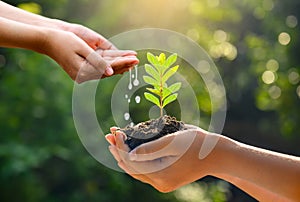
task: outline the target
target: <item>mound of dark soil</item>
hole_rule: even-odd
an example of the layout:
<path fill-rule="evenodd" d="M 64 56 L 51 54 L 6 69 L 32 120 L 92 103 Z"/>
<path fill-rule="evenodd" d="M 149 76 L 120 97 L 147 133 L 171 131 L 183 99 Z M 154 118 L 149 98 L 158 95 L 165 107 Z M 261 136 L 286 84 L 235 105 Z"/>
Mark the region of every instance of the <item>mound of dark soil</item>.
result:
<path fill-rule="evenodd" d="M 177 132 L 177 131 L 186 129 L 184 123 L 180 121 L 177 121 L 175 117 L 171 117 L 166 115 L 157 119 L 152 119 L 148 121 L 144 122 L 142 122 L 132 127 L 128 126 L 124 127 L 126 128 L 119 129 L 127 135 L 127 139 L 125 142 L 129 147 L 131 150 L 138 146 L 142 144 L 159 138 L 171 133 Z"/>

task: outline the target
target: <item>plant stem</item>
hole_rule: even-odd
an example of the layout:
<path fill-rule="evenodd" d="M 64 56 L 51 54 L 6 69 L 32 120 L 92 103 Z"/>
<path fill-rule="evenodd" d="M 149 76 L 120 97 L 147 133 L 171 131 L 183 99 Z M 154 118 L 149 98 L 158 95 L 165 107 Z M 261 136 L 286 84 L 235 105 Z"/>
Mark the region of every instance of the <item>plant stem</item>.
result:
<path fill-rule="evenodd" d="M 163 74 L 162 76 L 162 71 L 161 69 L 160 76 L 160 117 L 164 116 L 163 115 L 163 99 L 162 101 L 163 95 L 163 89 L 162 78 Z"/>

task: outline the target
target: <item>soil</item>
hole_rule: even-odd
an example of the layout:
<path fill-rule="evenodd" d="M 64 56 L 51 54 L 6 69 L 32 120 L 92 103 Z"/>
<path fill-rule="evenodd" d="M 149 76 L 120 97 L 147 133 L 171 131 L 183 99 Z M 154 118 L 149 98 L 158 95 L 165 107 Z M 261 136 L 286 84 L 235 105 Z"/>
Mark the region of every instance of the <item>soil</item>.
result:
<path fill-rule="evenodd" d="M 171 133 L 173 133 L 181 130 L 185 130 L 186 128 L 183 122 L 181 121 L 177 121 L 175 117 L 171 117 L 166 115 L 157 119 L 152 119 L 148 121 L 144 122 L 142 122 L 132 127 L 130 126 L 126 126 L 125 128 L 119 129 L 127 135 L 127 139 L 125 142 L 129 147 L 131 150 L 140 145 L 144 143 L 152 141 Z"/>

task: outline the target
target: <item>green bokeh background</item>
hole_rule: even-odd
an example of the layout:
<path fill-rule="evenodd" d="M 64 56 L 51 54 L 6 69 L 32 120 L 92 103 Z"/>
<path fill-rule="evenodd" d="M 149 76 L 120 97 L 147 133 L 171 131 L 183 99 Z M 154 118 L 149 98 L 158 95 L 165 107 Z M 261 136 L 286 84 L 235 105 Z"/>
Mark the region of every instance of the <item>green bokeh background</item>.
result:
<path fill-rule="evenodd" d="M 146 1 L 142 0 L 39 0 L 33 1 L 12 0 L 4 2 L 47 16 L 85 25 L 93 29 L 108 38 L 125 31 L 148 27 L 169 29 L 186 35 L 195 41 L 207 51 L 213 59 L 223 79 L 227 94 L 228 110 L 223 134 L 245 143 L 289 154 L 300 155 L 300 73 L 299 18 L 300 2 L 296 0 L 283 1 L 275 0 L 159 0 Z M 0 197 L 0 201 L 104 201 L 180 201 L 185 202 L 208 201 L 256 201 L 247 194 L 222 180 L 208 177 L 174 192 L 166 194 L 159 193 L 151 187 L 133 179 L 125 174 L 106 168 L 90 156 L 81 143 L 76 132 L 72 115 L 72 98 L 73 82 L 57 64 L 45 56 L 25 50 L 0 48 Z M 117 76 L 102 80 L 95 100 L 101 104 L 96 106 L 102 129 L 115 124 L 110 109 L 110 98 L 115 84 L 122 76 Z M 196 90 L 199 106 L 204 116 L 210 117 L 210 101 L 206 92 Z M 201 84 L 197 77 L 189 81 L 196 86 Z M 144 119 L 142 114 L 134 113 L 137 119 Z M 143 53 L 138 53 L 144 63 Z"/>

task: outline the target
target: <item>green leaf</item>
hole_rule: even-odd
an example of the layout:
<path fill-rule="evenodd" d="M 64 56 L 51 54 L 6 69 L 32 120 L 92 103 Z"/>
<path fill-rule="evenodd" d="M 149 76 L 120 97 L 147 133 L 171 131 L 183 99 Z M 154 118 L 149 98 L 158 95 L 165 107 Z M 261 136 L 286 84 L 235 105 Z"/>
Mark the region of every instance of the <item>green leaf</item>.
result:
<path fill-rule="evenodd" d="M 158 84 L 160 80 L 160 76 L 159 74 L 154 67 L 148 64 L 145 64 L 145 71 L 150 75 L 156 80 L 157 80 L 157 82 Z"/>
<path fill-rule="evenodd" d="M 164 64 L 166 60 L 166 57 L 164 53 L 162 53 L 158 56 L 160 57 L 157 57 L 158 60 L 161 65 L 165 65 Z"/>
<path fill-rule="evenodd" d="M 163 89 L 162 96 L 162 100 L 163 100 L 171 94 L 172 94 L 172 92 L 169 88 L 165 87 Z"/>
<path fill-rule="evenodd" d="M 148 52 L 147 53 L 147 59 L 153 66 L 154 64 L 154 66 L 159 64 L 158 60 L 152 53 Z"/>
<path fill-rule="evenodd" d="M 163 75 L 162 79 L 162 83 L 165 83 L 171 76 L 175 74 L 179 67 L 177 64 L 176 66 L 175 66 L 171 68 Z"/>
<path fill-rule="evenodd" d="M 173 94 L 167 97 L 163 102 L 163 106 L 161 107 L 164 107 L 168 104 L 176 100 L 178 95 L 176 92 L 175 94 Z"/>
<path fill-rule="evenodd" d="M 156 80 L 149 76 L 143 76 L 143 79 L 146 83 L 154 86 L 157 85 L 158 82 Z"/>
<path fill-rule="evenodd" d="M 167 88 L 173 93 L 178 91 L 181 87 L 181 82 L 178 82 L 173 84 L 169 87 Z"/>
<path fill-rule="evenodd" d="M 159 97 L 161 93 L 160 92 L 158 89 L 148 88 L 146 88 L 146 89 L 154 94 L 158 95 Z"/>
<path fill-rule="evenodd" d="M 175 63 L 177 59 L 177 54 L 175 53 L 171 55 L 170 55 L 167 59 L 165 63 L 165 66 L 168 67 L 169 67 Z"/>
<path fill-rule="evenodd" d="M 149 93 L 145 92 L 144 94 L 145 98 L 159 107 L 160 107 L 160 103 L 158 98 L 153 95 Z"/>

